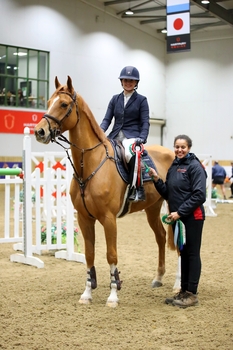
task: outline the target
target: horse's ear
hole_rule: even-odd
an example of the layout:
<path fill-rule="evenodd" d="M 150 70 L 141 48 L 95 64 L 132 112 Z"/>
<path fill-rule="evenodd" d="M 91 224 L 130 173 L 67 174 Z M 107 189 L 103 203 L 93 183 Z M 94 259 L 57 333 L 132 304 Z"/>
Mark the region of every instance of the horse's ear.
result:
<path fill-rule="evenodd" d="M 71 80 L 70 76 L 68 76 L 67 83 L 68 91 L 69 89 L 70 93 L 73 93 L 74 89 L 72 85 L 72 78 Z"/>
<path fill-rule="evenodd" d="M 57 90 L 61 85 L 59 81 L 58 80 L 57 75 L 55 78 L 55 86 Z"/>

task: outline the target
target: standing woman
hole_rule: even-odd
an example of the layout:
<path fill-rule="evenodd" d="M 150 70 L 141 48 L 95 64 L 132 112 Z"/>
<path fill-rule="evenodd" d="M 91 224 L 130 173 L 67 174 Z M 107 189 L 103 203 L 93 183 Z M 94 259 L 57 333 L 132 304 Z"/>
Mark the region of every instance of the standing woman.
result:
<path fill-rule="evenodd" d="M 150 168 L 149 173 L 153 180 L 156 189 L 164 199 L 168 201 L 169 212 L 168 219 L 174 222 L 179 219 L 184 223 L 186 235 L 186 242 L 180 252 L 181 260 L 181 290 L 174 297 L 165 299 L 165 303 L 184 308 L 198 304 L 197 292 L 201 271 L 201 263 L 200 252 L 203 226 L 205 217 L 203 204 L 206 199 L 206 173 L 202 165 L 196 156 L 190 152 L 192 145 L 192 140 L 186 135 L 180 135 L 174 138 L 174 144 L 175 158 L 170 168 L 169 168 L 165 182 L 162 180 L 154 169 Z"/>
<path fill-rule="evenodd" d="M 129 200 L 136 201 L 145 200 L 145 195 L 142 182 L 137 189 L 132 184 L 134 172 L 135 160 L 135 156 L 132 156 L 131 151 L 131 145 L 134 143 L 139 146 L 146 143 L 149 132 L 150 123 L 149 122 L 149 105 L 146 97 L 137 93 L 137 90 L 140 79 L 138 68 L 131 66 L 126 66 L 121 70 L 119 78 L 120 79 L 123 90 L 120 94 L 114 95 L 109 102 L 105 116 L 100 125 L 104 132 L 106 131 L 111 124 L 112 120 L 114 119 L 112 130 L 108 136 L 111 139 L 115 139 L 121 141 L 125 149 L 125 156 L 130 171 L 129 176 L 129 181 L 131 185 L 131 189 L 129 197 Z"/>

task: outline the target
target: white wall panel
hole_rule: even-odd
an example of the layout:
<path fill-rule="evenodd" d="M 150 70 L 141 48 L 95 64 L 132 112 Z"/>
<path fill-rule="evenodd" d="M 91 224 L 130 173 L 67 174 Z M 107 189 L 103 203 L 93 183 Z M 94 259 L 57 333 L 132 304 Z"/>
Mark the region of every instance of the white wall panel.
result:
<path fill-rule="evenodd" d="M 167 120 L 163 138 L 165 146 L 172 148 L 174 138 L 177 134 L 186 133 L 193 139 L 193 151 L 197 153 L 209 153 L 219 160 L 233 158 L 233 134 L 232 111 L 233 81 L 233 34 L 226 39 L 220 37 L 213 40 L 204 41 L 200 36 L 193 34 L 194 39 L 191 43 L 191 52 L 177 53 L 167 55 L 165 51 L 165 43 L 125 23 L 121 20 L 103 12 L 95 6 L 99 1 L 93 0 L 91 6 L 80 0 L 7 0 L 0 0 L 1 15 L 0 28 L 0 43 L 50 51 L 50 95 L 54 90 L 54 79 L 57 74 L 61 83 L 65 83 L 68 74 L 72 77 L 75 89 L 82 95 L 92 110 L 99 123 L 102 119 L 112 95 L 121 92 L 121 87 L 118 78 L 121 69 L 126 65 L 134 65 L 139 69 L 141 77 L 138 92 L 147 96 L 150 108 L 150 113 L 153 118 L 159 118 Z M 0 156 L 21 155 L 21 136 L 13 137 L 14 148 L 1 146 L 9 142 L 9 135 L 1 134 L 0 144 L 1 152 Z M 160 142 L 160 126 L 154 125 L 150 129 L 149 144 Z M 35 142 L 35 152 L 42 146 Z"/>
<path fill-rule="evenodd" d="M 233 38 L 226 39 L 198 42 L 192 43 L 192 52 L 167 55 L 166 84 L 166 113 L 167 123 L 165 139 L 165 145 L 171 148 L 175 136 L 184 133 L 188 134 L 193 140 L 193 152 L 201 154 L 210 154 L 218 160 L 233 159 L 233 141 L 232 137 L 233 133 L 232 110 L 233 82 Z"/>

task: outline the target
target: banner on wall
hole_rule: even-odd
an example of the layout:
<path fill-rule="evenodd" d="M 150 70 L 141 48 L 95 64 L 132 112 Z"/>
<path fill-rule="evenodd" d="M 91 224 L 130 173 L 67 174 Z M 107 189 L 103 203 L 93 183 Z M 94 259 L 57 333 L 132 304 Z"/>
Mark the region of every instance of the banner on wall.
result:
<path fill-rule="evenodd" d="M 28 111 L 16 110 L 4 109 L 0 109 L 0 133 L 24 134 L 24 128 L 29 126 L 30 132 L 32 135 L 34 132 L 34 128 L 38 123 L 41 119 L 44 114 L 44 112 L 36 111 Z"/>
<path fill-rule="evenodd" d="M 190 0 L 167 0 L 167 52 L 170 53 L 174 52 L 187 51 L 191 49 L 190 40 Z"/>

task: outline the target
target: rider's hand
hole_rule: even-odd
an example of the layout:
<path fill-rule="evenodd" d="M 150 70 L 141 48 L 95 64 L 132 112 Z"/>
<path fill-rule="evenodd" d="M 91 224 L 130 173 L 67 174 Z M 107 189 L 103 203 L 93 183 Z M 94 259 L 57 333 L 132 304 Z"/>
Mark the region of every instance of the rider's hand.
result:
<path fill-rule="evenodd" d="M 139 146 L 144 143 L 144 140 L 140 138 L 138 138 L 135 140 L 136 146 Z"/>

